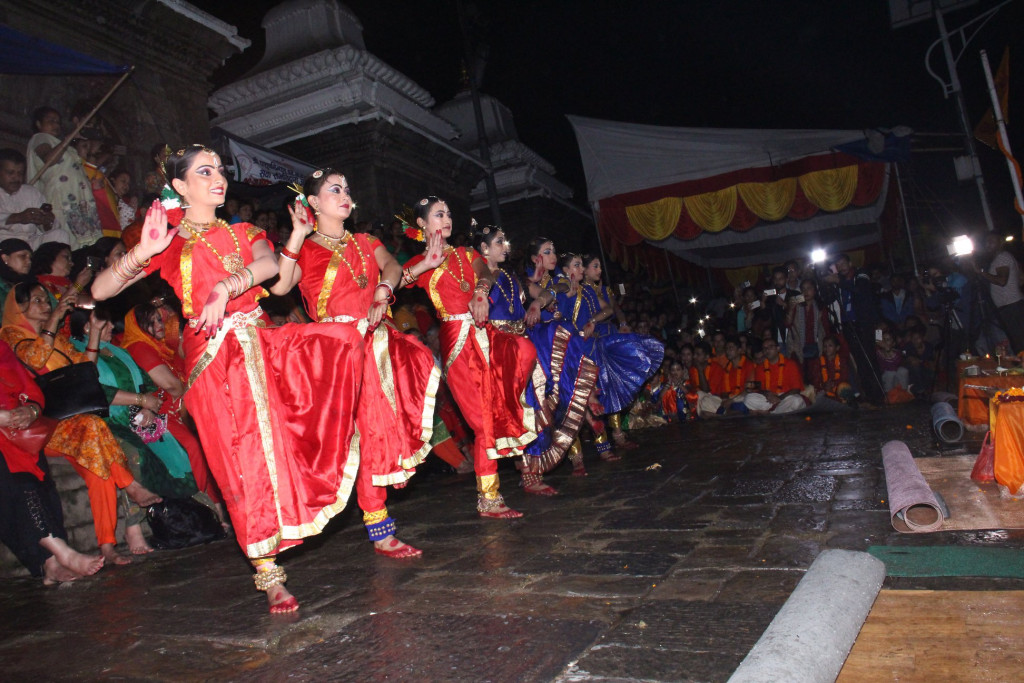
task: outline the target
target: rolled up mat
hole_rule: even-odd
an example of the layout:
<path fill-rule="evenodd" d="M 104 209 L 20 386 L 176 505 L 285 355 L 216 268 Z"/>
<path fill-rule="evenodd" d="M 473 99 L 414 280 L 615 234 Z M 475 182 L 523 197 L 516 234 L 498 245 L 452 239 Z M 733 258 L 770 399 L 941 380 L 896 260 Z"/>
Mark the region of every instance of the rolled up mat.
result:
<path fill-rule="evenodd" d="M 958 442 L 963 438 L 964 428 L 962 423 L 959 419 L 956 412 L 950 404 L 945 402 L 937 402 L 931 406 L 932 425 L 937 437 L 942 441 L 946 443 L 953 443 Z"/>
<path fill-rule="evenodd" d="M 765 681 L 783 681 L 791 683 L 833 682 L 837 678 L 886 576 L 885 564 L 868 553 L 844 550 L 831 549 L 820 553 L 772 622 L 730 678 L 730 683 L 761 683 Z"/>
<path fill-rule="evenodd" d="M 935 531 L 941 527 L 943 520 L 939 505 L 933 493 L 922 475 L 907 446 L 902 441 L 894 440 L 882 445 L 882 455 L 885 472 L 892 526 L 898 531 L 905 533 L 919 533 Z"/>

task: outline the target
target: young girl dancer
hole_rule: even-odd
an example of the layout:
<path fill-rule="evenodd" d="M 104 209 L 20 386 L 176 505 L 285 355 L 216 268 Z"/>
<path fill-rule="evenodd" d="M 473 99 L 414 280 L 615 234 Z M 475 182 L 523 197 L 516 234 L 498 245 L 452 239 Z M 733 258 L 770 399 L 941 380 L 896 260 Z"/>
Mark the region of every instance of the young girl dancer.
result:
<path fill-rule="evenodd" d="M 409 335 L 399 333 L 386 313 L 403 271 L 381 242 L 368 234 L 348 232 L 343 225 L 355 206 L 346 177 L 332 168 L 315 170 L 304 182 L 299 200 L 289 208 L 293 229 L 280 258 L 280 279 L 270 291 L 281 296 L 298 284 L 308 314 L 314 321 L 349 326 L 366 341 L 362 388 L 356 410 L 356 422 L 359 432 L 360 463 L 356 491 L 366 529 L 377 553 L 394 559 L 420 556 L 423 552 L 395 538 L 396 525 L 386 509 L 387 485 L 403 487 L 430 450 L 435 397 L 440 376 L 429 349 Z"/>
<path fill-rule="evenodd" d="M 493 283 L 487 264 L 474 249 L 461 247 L 456 249 L 446 243 L 452 232 L 452 217 L 447 204 L 434 195 L 418 201 L 414 208 L 419 234 L 427 243 L 426 254 L 415 256 L 406 263 L 402 283 L 408 286 L 415 284 L 427 290 L 441 320 L 440 343 L 447 384 L 465 419 L 475 434 L 473 454 L 478 486 L 478 512 L 482 517 L 501 518 L 521 517 L 520 513 L 508 507 L 500 494 L 496 458 L 522 455 L 524 447 L 537 437 L 536 410 L 528 405 L 526 395 L 532 388 L 533 371 L 537 361 L 535 350 L 526 339 L 501 332 L 488 323 L 489 304 L 488 296 Z"/>

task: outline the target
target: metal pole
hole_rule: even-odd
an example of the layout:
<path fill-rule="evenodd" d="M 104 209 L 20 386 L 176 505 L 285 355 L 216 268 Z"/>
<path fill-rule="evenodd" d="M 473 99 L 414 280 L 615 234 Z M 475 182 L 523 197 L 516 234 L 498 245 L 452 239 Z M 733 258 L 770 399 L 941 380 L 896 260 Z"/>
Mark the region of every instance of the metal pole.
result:
<path fill-rule="evenodd" d="M 668 249 L 664 249 L 663 252 L 665 256 L 666 265 L 670 279 L 675 300 L 676 300 L 677 308 L 681 309 L 681 307 L 676 282 L 670 261 Z"/>
<path fill-rule="evenodd" d="M 991 232 L 995 230 L 993 219 L 990 210 L 985 189 L 984 180 L 974 144 L 973 135 L 957 71 L 955 59 L 953 55 L 942 10 L 936 6 L 934 10 L 939 29 L 940 37 L 950 77 L 950 92 L 954 93 L 961 125 L 965 135 L 967 153 L 971 161 L 975 181 L 979 194 L 987 229 Z"/>
<path fill-rule="evenodd" d="M 1012 154 L 1009 140 L 1006 131 L 1005 123 L 1001 106 L 992 75 L 986 50 L 981 50 L 980 54 L 987 85 L 992 103 L 994 118 L 997 124 L 1000 148 L 1006 159 L 1014 190 L 1017 210 L 1019 213 L 1024 211 L 1024 196 L 1022 196 L 1021 180 Z M 1020 214 L 1024 222 L 1024 213 Z"/>
<path fill-rule="evenodd" d="M 915 274 L 919 273 L 913 242 L 904 193 L 903 190 L 901 176 L 898 163 L 894 162 L 893 165 L 895 169 L 898 189 L 902 211 L 905 223 L 905 228 L 908 240 L 909 247 L 912 260 L 913 270 Z"/>

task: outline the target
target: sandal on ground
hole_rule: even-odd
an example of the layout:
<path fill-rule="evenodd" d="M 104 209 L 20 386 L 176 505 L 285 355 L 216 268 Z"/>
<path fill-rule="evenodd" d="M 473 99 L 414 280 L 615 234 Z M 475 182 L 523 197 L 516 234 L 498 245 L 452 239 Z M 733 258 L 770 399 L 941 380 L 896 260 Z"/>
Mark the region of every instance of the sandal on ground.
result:
<path fill-rule="evenodd" d="M 557 495 L 557 491 L 553 487 L 544 483 L 540 474 L 527 473 L 525 472 L 522 474 L 521 485 L 525 493 L 543 496 L 553 496 Z"/>
<path fill-rule="evenodd" d="M 422 556 L 423 551 L 400 541 L 396 538 L 392 537 L 389 544 L 390 548 L 381 548 L 375 544 L 374 549 L 377 554 L 393 559 L 404 559 L 418 557 Z"/>
<path fill-rule="evenodd" d="M 513 519 L 522 517 L 523 513 L 510 508 L 505 503 L 500 493 L 496 498 L 490 500 L 479 496 L 477 509 L 480 516 L 484 518 L 503 519 Z"/>

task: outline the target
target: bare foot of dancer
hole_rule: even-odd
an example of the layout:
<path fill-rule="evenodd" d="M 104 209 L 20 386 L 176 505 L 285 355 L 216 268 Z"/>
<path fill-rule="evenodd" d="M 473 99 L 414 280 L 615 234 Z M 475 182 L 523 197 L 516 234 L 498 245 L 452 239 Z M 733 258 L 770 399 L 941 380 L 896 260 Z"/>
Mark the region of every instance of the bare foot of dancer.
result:
<path fill-rule="evenodd" d="M 609 450 L 599 455 L 601 460 L 607 462 L 614 462 L 619 461 L 623 459 L 612 450 Z"/>
<path fill-rule="evenodd" d="M 130 552 L 134 555 L 141 555 L 153 552 L 153 548 L 149 545 L 144 536 L 140 525 L 131 525 L 126 528 L 126 540 L 129 546 Z"/>
<path fill-rule="evenodd" d="M 521 476 L 521 485 L 525 493 L 543 496 L 553 496 L 557 495 L 557 491 L 549 485 L 543 482 L 542 475 L 533 473 L 523 472 Z"/>
<path fill-rule="evenodd" d="M 52 536 L 40 540 L 40 544 L 49 551 L 60 565 L 78 576 L 88 576 L 96 573 L 104 566 L 104 557 L 96 555 L 87 555 L 79 552 L 72 548 L 62 539 Z"/>
<path fill-rule="evenodd" d="M 404 559 L 418 557 L 422 557 L 422 550 L 416 548 L 401 541 L 393 536 L 389 536 L 381 540 L 374 542 L 375 553 L 394 559 Z"/>
<path fill-rule="evenodd" d="M 43 584 L 46 586 L 51 586 L 66 582 L 75 581 L 83 575 L 73 572 L 60 564 L 54 556 L 50 556 L 44 563 L 43 568 Z"/>
<path fill-rule="evenodd" d="M 115 549 L 115 545 L 110 543 L 100 545 L 100 551 L 105 562 L 117 565 L 127 565 L 132 563 L 131 558 L 120 555 Z"/>
<path fill-rule="evenodd" d="M 161 502 L 162 498 L 150 491 L 134 480 L 124 489 L 129 498 L 141 507 L 146 508 L 153 504 Z"/>
<path fill-rule="evenodd" d="M 288 580 L 284 569 L 276 565 L 273 559 L 268 557 L 256 559 L 252 561 L 256 569 L 254 580 L 257 589 L 267 593 L 269 612 L 273 614 L 283 614 L 297 611 L 299 607 L 298 600 L 282 585 Z"/>
<path fill-rule="evenodd" d="M 500 493 L 496 498 L 483 498 L 482 496 L 478 498 L 478 511 L 480 516 L 484 518 L 507 519 L 513 519 L 522 517 L 523 513 L 510 508 L 505 503 Z"/>

